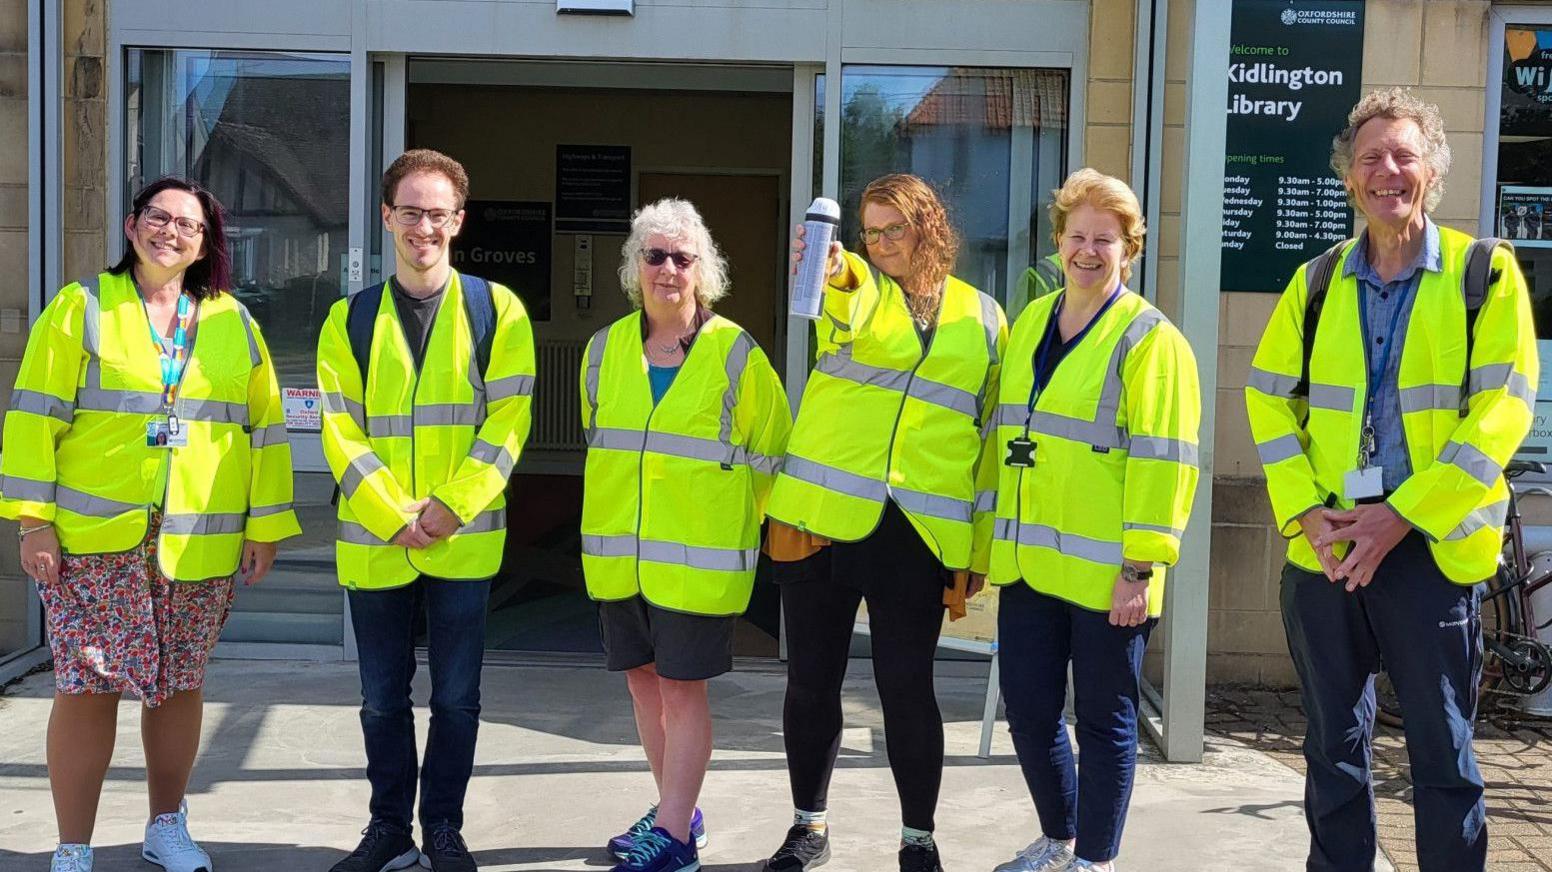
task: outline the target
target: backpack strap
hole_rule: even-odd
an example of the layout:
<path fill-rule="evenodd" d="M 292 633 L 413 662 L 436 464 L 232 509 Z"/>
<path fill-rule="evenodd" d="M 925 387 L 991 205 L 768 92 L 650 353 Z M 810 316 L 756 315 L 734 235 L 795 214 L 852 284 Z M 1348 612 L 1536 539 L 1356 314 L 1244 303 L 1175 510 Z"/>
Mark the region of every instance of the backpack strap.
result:
<path fill-rule="evenodd" d="M 1465 310 L 1465 324 L 1466 358 L 1460 396 L 1459 414 L 1462 419 L 1468 415 L 1469 383 L 1477 317 L 1491 287 L 1499 281 L 1503 270 L 1492 269 L 1493 254 L 1501 246 L 1511 257 L 1515 256 L 1512 244 L 1504 239 L 1488 237 L 1473 240 L 1468 247 L 1462 281 L 1462 291 Z"/>
<path fill-rule="evenodd" d="M 464 306 L 476 350 L 476 357 L 482 381 L 488 371 L 492 351 L 495 320 L 492 288 L 488 281 L 480 277 L 459 273 Z"/>
<path fill-rule="evenodd" d="M 1310 382 L 1310 366 L 1320 319 L 1327 292 L 1343 249 L 1348 243 L 1348 239 L 1334 245 L 1307 263 L 1305 269 L 1307 297 L 1302 329 L 1303 350 L 1301 376 L 1293 391 L 1295 396 L 1308 397 Z"/>
<path fill-rule="evenodd" d="M 378 283 L 357 293 L 348 299 L 346 328 L 352 352 L 359 370 L 364 397 L 370 368 L 372 339 L 375 331 L 375 322 L 385 287 L 385 283 Z"/>

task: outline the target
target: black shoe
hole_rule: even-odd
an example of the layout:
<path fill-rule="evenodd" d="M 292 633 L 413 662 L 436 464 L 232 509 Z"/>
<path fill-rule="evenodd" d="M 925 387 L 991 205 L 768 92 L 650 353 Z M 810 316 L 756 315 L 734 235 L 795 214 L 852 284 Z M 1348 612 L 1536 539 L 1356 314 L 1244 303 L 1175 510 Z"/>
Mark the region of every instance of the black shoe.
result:
<path fill-rule="evenodd" d="M 421 865 L 436 872 L 476 872 L 478 867 L 468 849 L 458 829 L 445 822 L 433 827 L 421 850 L 422 854 Z"/>
<path fill-rule="evenodd" d="M 944 872 L 936 846 L 906 845 L 900 849 L 898 859 L 900 872 Z"/>
<path fill-rule="evenodd" d="M 766 862 L 765 869 L 769 872 L 805 872 L 826 863 L 831 857 L 827 828 L 819 831 L 803 825 L 796 825 L 790 828 L 782 845 Z"/>
<path fill-rule="evenodd" d="M 421 857 L 408 831 L 383 821 L 374 820 L 362 831 L 363 837 L 355 850 L 349 855 L 331 867 L 330 872 L 388 872 L 414 866 Z"/>

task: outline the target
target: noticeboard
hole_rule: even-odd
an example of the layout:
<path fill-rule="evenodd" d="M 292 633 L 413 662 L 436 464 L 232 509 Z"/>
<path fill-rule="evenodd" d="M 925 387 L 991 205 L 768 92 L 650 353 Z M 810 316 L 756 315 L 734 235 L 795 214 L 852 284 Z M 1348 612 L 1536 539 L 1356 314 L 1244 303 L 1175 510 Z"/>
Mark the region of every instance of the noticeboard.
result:
<path fill-rule="evenodd" d="M 464 224 L 452 245 L 452 265 L 460 271 L 505 285 L 521 299 L 531 319 L 542 322 L 550 320 L 551 260 L 550 204 L 540 201 L 513 201 L 471 200 L 466 203 Z"/>
<path fill-rule="evenodd" d="M 1353 218 L 1344 189 L 1329 167 L 1332 138 L 1344 128 L 1347 115 L 1360 97 L 1364 3 L 1351 0 L 1234 0 L 1232 14 L 1223 229 L 1222 288 L 1229 291 L 1281 292 L 1300 265 L 1351 234 Z"/>
<path fill-rule="evenodd" d="M 558 144 L 556 148 L 556 233 L 629 233 L 631 214 L 631 150 L 629 146 Z"/>

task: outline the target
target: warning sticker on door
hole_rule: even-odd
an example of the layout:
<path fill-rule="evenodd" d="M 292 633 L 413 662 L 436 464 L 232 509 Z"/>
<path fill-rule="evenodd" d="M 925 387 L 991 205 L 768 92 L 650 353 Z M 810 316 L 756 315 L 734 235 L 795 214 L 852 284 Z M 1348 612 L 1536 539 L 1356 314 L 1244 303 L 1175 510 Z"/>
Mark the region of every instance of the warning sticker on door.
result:
<path fill-rule="evenodd" d="M 322 395 L 319 389 L 282 388 L 282 397 L 287 431 L 300 432 L 321 432 Z"/>

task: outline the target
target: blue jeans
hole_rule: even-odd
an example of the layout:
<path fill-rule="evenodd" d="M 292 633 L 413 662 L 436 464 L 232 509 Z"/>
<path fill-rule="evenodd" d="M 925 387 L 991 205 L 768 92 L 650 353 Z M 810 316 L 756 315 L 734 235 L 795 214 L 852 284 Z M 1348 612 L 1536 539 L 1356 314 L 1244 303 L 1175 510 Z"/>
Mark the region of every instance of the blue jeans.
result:
<path fill-rule="evenodd" d="M 1021 581 L 1001 588 L 998 621 L 1000 681 L 1009 727 L 1023 775 L 1034 801 L 1043 834 L 1057 840 L 1076 839 L 1076 856 L 1092 862 L 1104 862 L 1116 857 L 1134 781 L 1137 741 L 1139 680 L 1143 655 L 1155 619 L 1136 627 L 1110 626 L 1107 613 L 1095 612 L 1038 592 Z M 1077 736 L 1082 766 L 1075 765 L 1063 715 L 1069 661 L 1073 672 Z"/>
<path fill-rule="evenodd" d="M 410 831 L 418 771 L 420 786 L 419 816 L 423 832 L 443 821 L 461 829 L 464 799 L 473 764 L 480 713 L 480 682 L 490 581 L 434 580 L 423 576 L 407 586 L 387 590 L 347 591 L 357 644 L 363 700 L 360 715 L 367 758 L 367 776 L 372 788 L 371 817 Z M 414 653 L 415 621 L 420 601 L 425 604 L 428 633 L 428 657 L 432 683 L 430 724 L 423 765 L 417 759 L 411 690 L 416 664 Z"/>
<path fill-rule="evenodd" d="M 1369 586 L 1349 594 L 1342 585 L 1288 563 L 1281 578 L 1281 606 L 1290 652 L 1301 681 L 1301 696 L 1308 723 L 1304 747 L 1307 764 L 1305 811 L 1312 841 L 1307 866 L 1309 872 L 1368 872 L 1376 854 L 1376 817 L 1369 761 L 1375 710 L 1374 680 L 1382 665 L 1389 674 L 1405 718 L 1405 738 L 1413 785 L 1418 865 L 1423 872 L 1481 872 L 1485 867 L 1487 840 L 1482 778 L 1473 755 L 1473 721 L 1482 666 L 1478 587 L 1453 584 L 1438 569 L 1420 533 L 1413 532 L 1384 557 Z"/>

